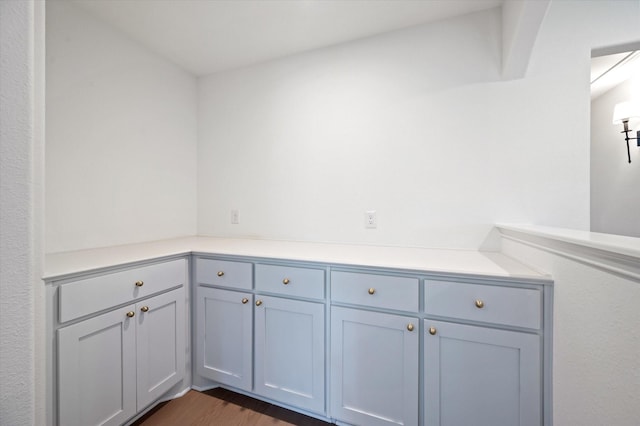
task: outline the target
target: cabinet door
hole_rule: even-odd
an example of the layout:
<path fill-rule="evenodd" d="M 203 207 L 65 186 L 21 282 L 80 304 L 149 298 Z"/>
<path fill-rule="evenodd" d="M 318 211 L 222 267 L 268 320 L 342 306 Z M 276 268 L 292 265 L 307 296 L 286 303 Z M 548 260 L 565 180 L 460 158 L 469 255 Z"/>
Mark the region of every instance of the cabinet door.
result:
<path fill-rule="evenodd" d="M 319 413 L 325 413 L 325 376 L 324 363 L 325 357 L 324 304 L 263 296 L 256 296 L 255 321 L 255 392 L 266 397 L 303 409 Z"/>
<path fill-rule="evenodd" d="M 372 426 L 385 425 L 418 425 L 419 357 L 419 344 L 418 323 L 416 318 L 337 307 L 333 307 L 331 321 L 331 416 L 352 424 Z"/>
<path fill-rule="evenodd" d="M 130 305 L 58 330 L 59 424 L 67 426 L 110 425 L 120 425 L 136 413 L 136 350 L 135 346 L 136 332 L 135 317 L 128 317 L 127 312 L 135 313 L 135 305 Z"/>
<path fill-rule="evenodd" d="M 198 287 L 197 291 L 196 358 L 197 372 L 200 376 L 247 391 L 251 391 L 252 385 L 252 294 L 202 287 Z"/>
<path fill-rule="evenodd" d="M 489 426 L 541 426 L 541 373 L 540 340 L 539 335 L 428 320 L 424 320 L 425 416 L 427 426 L 456 426 L 460 425 Z"/>
<path fill-rule="evenodd" d="M 185 368 L 185 353 L 186 349 L 185 340 L 186 329 L 184 288 L 181 288 L 138 303 L 136 307 L 137 331 L 137 404 L 139 411 L 155 400 L 184 378 Z"/>

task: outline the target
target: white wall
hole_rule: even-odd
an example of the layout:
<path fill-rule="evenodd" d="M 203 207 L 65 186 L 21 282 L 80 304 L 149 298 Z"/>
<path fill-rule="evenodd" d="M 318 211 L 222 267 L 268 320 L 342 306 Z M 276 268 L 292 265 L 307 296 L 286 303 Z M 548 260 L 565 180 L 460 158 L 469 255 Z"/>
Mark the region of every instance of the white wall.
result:
<path fill-rule="evenodd" d="M 196 79 L 188 73 L 127 39 L 119 33 L 66 2 L 47 2 L 46 137 L 46 252 L 55 252 L 129 243 L 196 234 L 196 105 Z"/>
<path fill-rule="evenodd" d="M 37 354 L 44 354 L 43 323 L 41 318 L 43 289 L 39 281 L 42 259 L 42 176 L 43 166 L 42 123 L 44 108 L 42 103 L 44 42 L 43 3 L 30 1 L 1 1 L 0 7 L 0 116 L 0 421 L 4 425 L 27 425 L 44 424 L 44 357 Z"/>
<path fill-rule="evenodd" d="M 603 2 L 561 2 L 552 4 L 531 58 L 528 77 L 521 80 L 500 82 L 500 16 L 497 11 L 470 15 L 295 56 L 236 71 L 212 75 L 200 80 L 198 212 L 198 232 L 209 235 L 465 248 L 481 247 L 495 222 L 526 222 L 589 229 L 589 51 L 594 45 L 620 43 L 637 37 L 638 1 L 622 1 L 613 8 Z M 377 231 L 363 229 L 363 211 L 377 209 L 379 223 Z M 230 225 L 229 210 L 240 209 L 240 225 Z"/>
<path fill-rule="evenodd" d="M 442 247 L 473 248 L 483 246 L 494 222 L 528 222 L 589 229 L 588 60 L 591 47 L 637 40 L 638 1 L 618 1 L 616 9 L 600 2 L 554 2 L 544 23 L 524 80 L 501 82 L 501 18 L 497 10 L 426 25 L 203 78 L 197 90 L 192 77 L 64 2 L 49 2 L 47 90 L 47 178 L 46 251 L 52 252 L 141 241 L 196 233 L 209 235 Z M 362 213 L 370 208 L 378 211 L 378 230 L 365 230 Z M 230 225 L 230 209 L 240 209 L 241 224 Z M 199 92 L 199 112 L 194 104 Z"/>
<path fill-rule="evenodd" d="M 203 234 L 303 240 L 360 242 L 385 244 L 469 246 L 482 239 L 494 217 L 484 209 L 468 212 L 468 206 L 494 202 L 498 192 L 518 193 L 502 176 L 504 169 L 487 172 L 486 162 L 496 154 L 484 148 L 494 143 L 489 131 L 500 123 L 485 106 L 488 98 L 489 83 L 500 79 L 500 14 L 498 10 L 409 29 L 201 79 L 199 121 L 199 232 Z M 365 230 L 363 213 L 370 208 L 378 211 L 378 230 Z M 230 225 L 229 209 L 240 209 L 240 225 Z M 473 129 L 474 135 L 465 136 L 466 129 Z M 495 190 L 482 190 L 491 185 Z"/>
<path fill-rule="evenodd" d="M 542 272 L 550 274 L 554 281 L 553 344 L 553 424 L 557 426 L 579 425 L 584 426 L 610 425 L 623 426 L 636 426 L 640 417 L 640 405 L 637 400 L 640 393 L 640 314 L 637 303 L 640 299 L 640 282 L 628 274 L 622 274 L 589 263 L 589 257 L 580 258 L 582 247 L 570 252 L 555 247 L 550 252 L 547 248 L 555 245 L 538 245 L 505 240 L 503 244 L 503 252 Z M 597 260 L 600 265 L 607 265 L 607 255 L 624 263 L 623 256 L 603 252 L 603 258 Z"/>
<path fill-rule="evenodd" d="M 640 151 L 635 140 L 630 141 L 631 164 L 628 163 L 627 152 L 621 125 L 612 125 L 613 111 L 616 103 L 632 100 L 640 102 L 640 74 L 630 79 L 594 100 L 591 104 L 591 231 L 640 237 L 640 221 L 638 217 L 640 210 L 640 194 L 638 190 L 640 179 Z M 636 138 L 636 131 L 640 129 L 640 120 L 631 120 L 629 128 L 635 130 L 628 135 Z"/>

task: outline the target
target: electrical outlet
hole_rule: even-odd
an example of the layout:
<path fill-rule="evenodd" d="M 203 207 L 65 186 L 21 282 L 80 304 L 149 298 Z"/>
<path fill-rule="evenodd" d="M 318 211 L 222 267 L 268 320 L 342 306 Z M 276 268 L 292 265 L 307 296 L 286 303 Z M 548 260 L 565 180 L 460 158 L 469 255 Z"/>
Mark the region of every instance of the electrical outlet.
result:
<path fill-rule="evenodd" d="M 231 224 L 239 224 L 239 210 L 237 209 L 232 209 L 230 214 L 231 220 Z"/>
<path fill-rule="evenodd" d="M 365 228 L 369 228 L 372 229 L 377 228 L 377 214 L 375 210 L 365 211 Z"/>

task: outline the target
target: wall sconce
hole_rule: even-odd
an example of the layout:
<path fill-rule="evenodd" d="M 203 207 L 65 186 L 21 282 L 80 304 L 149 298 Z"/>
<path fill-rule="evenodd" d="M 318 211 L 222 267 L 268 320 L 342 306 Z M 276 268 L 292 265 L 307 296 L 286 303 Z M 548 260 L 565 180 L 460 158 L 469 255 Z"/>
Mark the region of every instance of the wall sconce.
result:
<path fill-rule="evenodd" d="M 629 120 L 632 118 L 640 118 L 640 103 L 628 101 L 616 104 L 613 116 L 613 124 L 623 124 L 624 129 L 621 133 L 625 133 L 625 139 L 627 146 L 628 162 L 631 163 L 629 143 L 630 140 L 637 140 L 638 147 L 640 147 L 640 131 L 637 131 L 637 137 L 629 137 L 629 131 L 633 132 L 629 128 Z"/>

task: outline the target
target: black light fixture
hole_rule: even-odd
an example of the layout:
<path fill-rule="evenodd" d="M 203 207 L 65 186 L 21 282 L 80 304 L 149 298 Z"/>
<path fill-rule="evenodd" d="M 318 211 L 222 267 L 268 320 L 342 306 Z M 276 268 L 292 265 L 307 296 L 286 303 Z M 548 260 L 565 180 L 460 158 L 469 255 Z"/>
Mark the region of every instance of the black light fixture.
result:
<path fill-rule="evenodd" d="M 629 133 L 634 131 L 629 129 L 629 120 L 633 118 L 640 118 L 640 103 L 628 101 L 616 104 L 613 117 L 613 124 L 623 124 L 624 131 L 620 132 L 625 134 L 625 139 L 627 146 L 628 162 L 631 163 L 629 143 L 630 140 L 637 140 L 637 146 L 640 147 L 640 131 L 636 131 L 636 137 L 629 137 Z"/>

